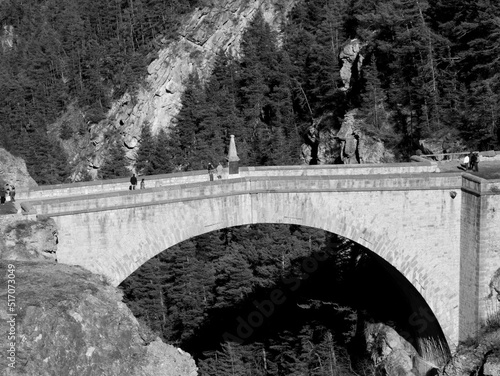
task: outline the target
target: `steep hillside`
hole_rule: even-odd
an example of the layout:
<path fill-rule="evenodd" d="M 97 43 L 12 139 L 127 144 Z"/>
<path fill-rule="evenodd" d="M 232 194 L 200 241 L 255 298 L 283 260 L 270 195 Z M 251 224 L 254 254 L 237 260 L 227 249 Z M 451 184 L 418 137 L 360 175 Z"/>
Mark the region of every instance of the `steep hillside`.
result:
<path fill-rule="evenodd" d="M 0 235 L 6 242 L 0 242 L 0 269 L 2 286 L 10 286 L 0 291 L 0 297 L 6 303 L 0 306 L 0 331 L 13 337 L 1 342 L 2 353 L 10 355 L 0 357 L 0 375 L 110 375 L 151 376 L 155 375 L 186 376 L 196 376 L 197 369 L 193 359 L 181 350 L 164 343 L 148 329 L 140 325 L 127 307 L 121 301 L 121 295 L 117 289 L 110 286 L 100 278 L 80 268 L 55 263 L 52 259 L 56 256 L 55 226 L 53 220 L 47 219 L 26 221 L 21 215 L 0 216 Z"/>
<path fill-rule="evenodd" d="M 161 129 L 168 129 L 175 125 L 175 118 L 181 107 L 181 98 L 190 74 L 195 73 L 204 81 L 208 78 L 212 70 L 216 54 L 222 50 L 237 56 L 239 52 L 241 36 L 259 9 L 266 20 L 279 33 L 288 13 L 297 0 L 280 1 L 276 0 L 224 0 L 214 1 L 204 7 L 200 7 L 185 17 L 178 32 L 179 38 L 159 50 L 158 57 L 149 66 L 145 84 L 140 87 L 137 94 L 126 93 L 123 97 L 115 102 L 104 120 L 98 123 L 89 125 L 89 134 L 84 136 L 86 141 L 76 149 L 68 142 L 67 150 L 75 160 L 82 159 L 86 161 L 78 167 L 84 170 L 89 166 L 97 168 L 102 165 L 105 151 L 114 139 L 113 135 L 118 135 L 128 150 L 127 155 L 131 161 L 135 159 L 135 149 L 138 145 L 143 124 L 149 124 L 154 135 Z M 59 131 L 61 121 L 52 128 L 55 135 Z"/>

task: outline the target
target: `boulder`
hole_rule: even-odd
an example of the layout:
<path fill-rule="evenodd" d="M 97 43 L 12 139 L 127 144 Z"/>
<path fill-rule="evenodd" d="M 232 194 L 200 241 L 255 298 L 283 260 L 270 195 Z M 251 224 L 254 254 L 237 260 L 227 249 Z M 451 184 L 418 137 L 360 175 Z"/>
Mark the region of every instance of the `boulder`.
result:
<path fill-rule="evenodd" d="M 7 375 L 35 375 L 39 376 L 62 375 L 154 376 L 197 376 L 197 368 L 194 361 L 190 355 L 170 345 L 164 343 L 155 335 L 138 322 L 126 305 L 121 301 L 122 297 L 120 291 L 106 284 L 102 279 L 81 268 L 54 263 L 27 261 L 13 261 L 0 264 L 0 271 L 5 277 L 8 270 L 13 270 L 16 282 L 16 301 L 20 303 L 15 307 L 16 337 L 15 367 Z M 6 312 L 7 305 L 1 305 L 0 310 L 0 328 L 3 334 L 7 332 L 8 320 L 12 317 Z M 4 370 L 8 369 L 9 360 L 3 355 L 0 359 L 0 367 Z M 3 354 L 7 354 L 7 340 L 1 344 Z M 7 300 L 5 288 L 0 293 L 1 299 Z"/>
<path fill-rule="evenodd" d="M 438 371 L 438 367 L 420 357 L 418 353 L 412 345 L 392 328 L 382 323 L 367 323 L 365 327 L 365 339 L 367 346 L 367 350 L 380 373 L 389 376 L 426 376 Z"/>
<path fill-rule="evenodd" d="M 486 376 L 496 376 L 500 375 L 500 351 L 498 348 L 496 352 L 497 353 L 489 354 L 487 357 L 485 362 L 483 366 L 483 375 Z"/>
<path fill-rule="evenodd" d="M 58 264 L 47 253 L 56 255 L 57 239 L 54 220 L 42 217 L 26 220 L 20 215 L 0 216 L 0 273 L 5 283 L 6 278 L 16 281 L 10 291 L 6 288 L 0 289 L 0 300 L 7 302 L 7 293 L 15 297 L 14 305 L 0 304 L 0 333 L 15 333 L 16 341 L 2 341 L 0 348 L 2 354 L 14 354 L 14 357 L 0 356 L 1 375 L 17 376 L 26 375 L 48 376 L 56 375 L 161 376 L 197 376 L 197 368 L 193 359 L 189 354 L 171 345 L 162 342 L 159 337 L 137 321 L 130 310 L 122 301 L 121 291 L 109 285 L 103 277 L 91 273 L 80 267 Z"/>
<path fill-rule="evenodd" d="M 368 134 L 364 131 L 365 127 L 363 120 L 356 117 L 357 110 L 352 110 L 346 113 L 340 125 L 335 120 L 332 114 L 326 114 L 315 120 L 313 126 L 309 127 L 305 140 L 301 147 L 301 159 L 303 164 L 310 164 L 311 160 L 316 160 L 318 164 L 333 164 L 388 163 L 396 161 L 393 153 L 385 147 L 384 142 Z"/>
<path fill-rule="evenodd" d="M 56 261 L 57 239 L 57 230 L 55 222 L 52 218 L 45 217 L 41 217 L 37 220 L 27 220 L 20 216 L 4 226 L 0 226 L 0 233 L 1 237 L 0 244 L 0 259 L 13 261 L 42 260 L 49 260 Z"/>
<path fill-rule="evenodd" d="M 390 163 L 395 161 L 395 157 L 393 153 L 386 148 L 383 141 L 375 137 L 370 135 L 365 132 L 365 126 L 363 120 L 357 118 L 357 110 L 350 110 L 345 116 L 340 129 L 337 135 L 338 139 L 343 142 L 342 159 L 346 164 L 369 163 Z"/>

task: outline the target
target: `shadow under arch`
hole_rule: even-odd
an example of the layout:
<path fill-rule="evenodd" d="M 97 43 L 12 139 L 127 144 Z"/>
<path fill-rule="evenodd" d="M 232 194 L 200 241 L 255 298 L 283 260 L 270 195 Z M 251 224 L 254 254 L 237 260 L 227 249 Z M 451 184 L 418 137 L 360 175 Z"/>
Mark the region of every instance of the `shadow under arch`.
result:
<path fill-rule="evenodd" d="M 448 362 L 451 356 L 451 352 L 446 337 L 438 320 L 431 308 L 424 298 L 402 273 L 380 256 L 364 247 L 366 251 L 378 266 L 386 273 L 386 278 L 391 279 L 391 287 L 399 291 L 398 298 L 404 300 L 401 305 L 407 308 L 402 310 L 398 322 L 398 334 L 414 346 L 418 353 L 426 360 L 433 363 L 438 366 L 442 366 Z"/>
<path fill-rule="evenodd" d="M 423 291 L 432 290 L 431 286 L 426 286 L 424 282 L 428 280 L 422 273 L 423 267 L 417 259 L 408 260 L 403 257 L 398 257 L 401 248 L 394 239 L 389 239 L 374 231 L 368 229 L 359 223 L 348 220 L 339 216 L 336 221 L 326 221 L 321 225 L 317 223 L 313 226 L 305 224 L 300 220 L 289 218 L 285 220 L 265 222 L 261 220 L 257 223 L 244 221 L 229 226 L 225 223 L 218 223 L 213 226 L 205 227 L 203 231 L 186 231 L 184 237 L 176 242 L 148 257 L 150 259 L 165 250 L 186 240 L 218 230 L 241 226 L 257 224 L 276 224 L 306 226 L 326 231 L 340 236 L 360 245 L 375 258 L 394 281 L 395 285 L 402 289 L 408 297 L 407 301 L 411 312 L 408 316 L 408 338 L 417 338 L 412 343 L 423 358 L 427 360 L 440 363 L 449 357 L 450 351 L 445 334 L 437 317 L 425 299 L 415 286 L 420 286 Z"/>

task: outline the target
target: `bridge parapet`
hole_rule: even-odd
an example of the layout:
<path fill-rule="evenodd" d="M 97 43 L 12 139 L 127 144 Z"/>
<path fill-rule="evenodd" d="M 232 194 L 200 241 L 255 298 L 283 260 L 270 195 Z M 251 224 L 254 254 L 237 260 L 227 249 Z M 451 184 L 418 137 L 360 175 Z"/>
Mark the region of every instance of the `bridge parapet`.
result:
<path fill-rule="evenodd" d="M 412 174 L 404 175 L 400 174 L 374 175 L 352 175 L 348 177 L 335 175 L 331 176 L 309 176 L 245 177 L 209 182 L 181 184 L 135 191 L 120 191 L 86 195 L 64 197 L 30 201 L 30 205 L 38 214 L 55 215 L 71 212 L 86 212 L 162 204 L 166 202 L 178 201 L 183 202 L 211 197 L 247 194 L 255 194 L 263 192 L 285 193 L 290 192 L 331 192 L 384 191 L 439 190 L 452 189 L 457 190 L 461 188 L 462 178 L 460 173 L 454 174 Z"/>
<path fill-rule="evenodd" d="M 244 167 L 240 167 L 239 174 L 230 175 L 227 168 L 224 169 L 223 180 L 244 177 L 275 176 L 341 176 L 422 173 L 433 173 L 439 171 L 436 164 L 431 162 L 414 163 L 380 164 L 346 165 L 288 166 Z M 26 190 L 18 190 L 16 197 L 19 200 L 48 199 L 58 197 L 98 194 L 108 192 L 123 192 L 128 190 L 129 184 L 129 178 L 122 178 L 99 181 L 41 186 L 36 189 Z M 140 176 L 138 180 L 145 178 L 147 188 L 155 188 L 182 184 L 206 182 L 208 178 L 207 171 L 191 171 L 187 172 L 145 176 Z"/>

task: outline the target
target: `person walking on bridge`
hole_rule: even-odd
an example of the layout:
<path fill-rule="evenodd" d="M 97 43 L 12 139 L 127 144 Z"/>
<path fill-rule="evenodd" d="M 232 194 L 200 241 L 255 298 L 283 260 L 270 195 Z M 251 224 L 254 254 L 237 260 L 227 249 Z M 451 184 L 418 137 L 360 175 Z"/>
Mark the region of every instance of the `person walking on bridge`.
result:
<path fill-rule="evenodd" d="M 210 179 L 210 181 L 213 181 L 214 179 L 214 170 L 215 170 L 213 165 L 209 161 L 208 166 L 208 172 Z"/>
<path fill-rule="evenodd" d="M 15 196 L 16 192 L 15 191 L 15 187 L 12 185 L 11 185 L 9 194 L 11 199 L 11 202 L 15 202 Z"/>
<path fill-rule="evenodd" d="M 137 183 L 137 179 L 135 174 L 134 173 L 130 179 L 131 189 L 134 190 L 136 189 Z"/>
<path fill-rule="evenodd" d="M 472 154 L 470 158 L 470 169 L 473 171 L 478 172 L 478 167 L 479 157 L 478 153 L 472 153 Z"/>
<path fill-rule="evenodd" d="M 223 168 L 221 163 L 219 161 L 219 163 L 216 169 L 217 173 L 217 177 L 218 179 L 222 179 Z"/>
<path fill-rule="evenodd" d="M 469 155 L 465 155 L 465 156 L 461 165 L 465 170 L 468 170 L 470 165 L 470 159 Z"/>
<path fill-rule="evenodd" d="M 6 196 L 7 192 L 3 186 L 1 184 L 0 186 L 0 204 L 4 204 L 6 201 Z"/>

